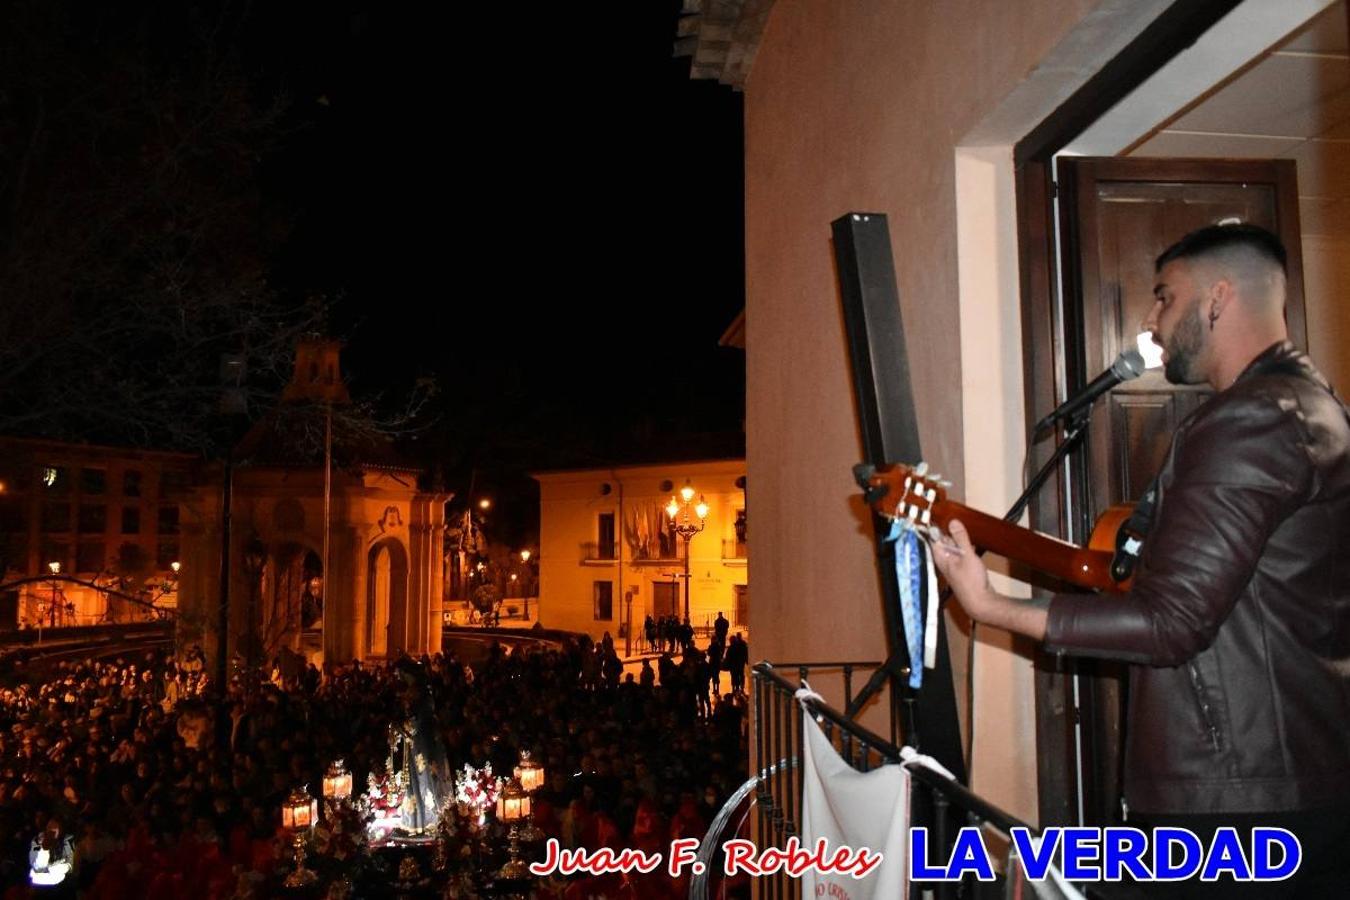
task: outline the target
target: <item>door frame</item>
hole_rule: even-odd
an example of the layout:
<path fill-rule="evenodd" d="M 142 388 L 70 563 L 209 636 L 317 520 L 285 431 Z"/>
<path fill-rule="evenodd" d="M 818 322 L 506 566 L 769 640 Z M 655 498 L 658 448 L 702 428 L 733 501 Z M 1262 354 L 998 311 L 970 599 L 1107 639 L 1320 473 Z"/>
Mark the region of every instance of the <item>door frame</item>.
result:
<path fill-rule="evenodd" d="M 1094 374 L 1087 371 L 1081 343 L 1066 337 L 1083 331 L 1069 304 L 1060 306 L 1056 214 L 1055 155 L 1241 4 L 1239 0 L 1178 0 L 1012 147 L 1022 339 L 1024 423 L 1028 437 L 1039 412 L 1055 407 L 1060 360 L 1066 387 L 1082 386 Z M 1040 825 L 1078 823 L 1082 809 L 1078 780 L 1084 750 L 1075 720 L 1080 705 L 1078 681 L 1061 661 L 1037 649 L 1035 672 L 1037 799 Z M 1038 530 L 1065 537 L 1088 534 L 1082 502 L 1069 503 L 1069 486 L 1081 489 L 1082 479 L 1068 480 L 1053 478 L 1030 504 L 1030 526 Z M 1045 442 L 1029 446 L 1027 464 L 1032 472 L 1045 462 L 1054 447 Z M 1063 307 L 1064 322 L 1056 312 Z"/>

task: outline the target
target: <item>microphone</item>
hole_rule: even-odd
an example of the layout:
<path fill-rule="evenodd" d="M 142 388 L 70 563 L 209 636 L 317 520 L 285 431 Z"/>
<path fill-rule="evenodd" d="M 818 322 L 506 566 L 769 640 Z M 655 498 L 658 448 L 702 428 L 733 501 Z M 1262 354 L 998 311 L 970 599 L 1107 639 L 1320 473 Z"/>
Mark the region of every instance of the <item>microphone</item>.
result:
<path fill-rule="evenodd" d="M 1036 424 L 1033 436 L 1039 435 L 1058 420 L 1072 417 L 1088 407 L 1102 395 L 1121 383 L 1139 377 L 1145 371 L 1146 365 L 1141 353 L 1137 349 L 1130 348 L 1122 352 L 1106 371 L 1102 373 L 1087 385 L 1076 395 L 1068 399 Z"/>

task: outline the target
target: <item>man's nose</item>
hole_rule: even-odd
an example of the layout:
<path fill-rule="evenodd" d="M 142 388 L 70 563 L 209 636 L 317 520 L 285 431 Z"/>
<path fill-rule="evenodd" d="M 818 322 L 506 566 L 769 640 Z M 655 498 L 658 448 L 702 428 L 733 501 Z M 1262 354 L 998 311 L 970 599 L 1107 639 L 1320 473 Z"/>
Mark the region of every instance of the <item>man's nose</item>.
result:
<path fill-rule="evenodd" d="M 1159 303 L 1156 301 L 1149 306 L 1147 314 L 1141 323 L 1141 331 L 1152 333 L 1156 331 L 1157 318 L 1157 314 Z"/>

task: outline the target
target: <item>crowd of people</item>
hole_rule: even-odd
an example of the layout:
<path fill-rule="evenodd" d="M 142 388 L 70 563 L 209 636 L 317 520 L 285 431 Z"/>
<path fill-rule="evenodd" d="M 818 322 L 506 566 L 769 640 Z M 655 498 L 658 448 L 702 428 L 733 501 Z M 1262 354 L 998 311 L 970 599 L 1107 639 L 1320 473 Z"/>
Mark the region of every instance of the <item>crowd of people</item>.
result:
<path fill-rule="evenodd" d="M 288 836 L 280 830 L 280 808 L 290 790 L 305 784 L 317 792 L 326 766 L 342 758 L 359 787 L 388 765 L 391 732 L 429 704 L 438 737 L 452 766 L 491 764 L 494 773 L 510 773 L 525 750 L 545 766 L 548 778 L 535 797 L 535 824 L 566 847 L 665 847 L 673 837 L 698 837 L 746 773 L 745 698 L 736 692 L 708 701 L 700 667 L 701 650 L 663 658 L 659 680 L 637 677 L 586 679 L 591 660 L 607 658 L 614 648 L 580 637 L 555 646 L 529 644 L 511 653 L 496 645 L 470 666 L 447 653 L 377 667 L 353 663 L 284 675 L 275 669 L 236 673 L 223 693 L 216 691 L 196 658 L 153 653 L 140 658 L 62 663 L 39 680 L 14 671 L 0 694 L 0 883 L 5 897 L 23 896 L 37 853 L 45 863 L 73 855 L 68 891 L 93 898 L 266 896 L 291 863 Z M 673 882 L 644 886 L 641 896 L 658 897 L 681 887 Z"/>

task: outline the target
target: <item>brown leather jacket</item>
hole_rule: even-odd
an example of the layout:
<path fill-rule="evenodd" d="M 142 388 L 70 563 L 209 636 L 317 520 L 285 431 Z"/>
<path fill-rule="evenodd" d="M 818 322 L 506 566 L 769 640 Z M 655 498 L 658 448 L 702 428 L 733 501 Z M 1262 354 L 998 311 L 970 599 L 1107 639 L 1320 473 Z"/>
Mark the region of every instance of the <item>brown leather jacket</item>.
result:
<path fill-rule="evenodd" d="M 1146 813 L 1233 813 L 1318 809 L 1350 800 L 1350 418 L 1306 356 L 1283 342 L 1258 355 L 1232 387 L 1215 396 L 1181 423 L 1159 477 L 1156 514 L 1131 591 L 1122 596 L 1058 595 L 1050 603 L 1046 642 L 1052 651 L 1130 661 L 1124 788 L 1128 808 Z"/>

